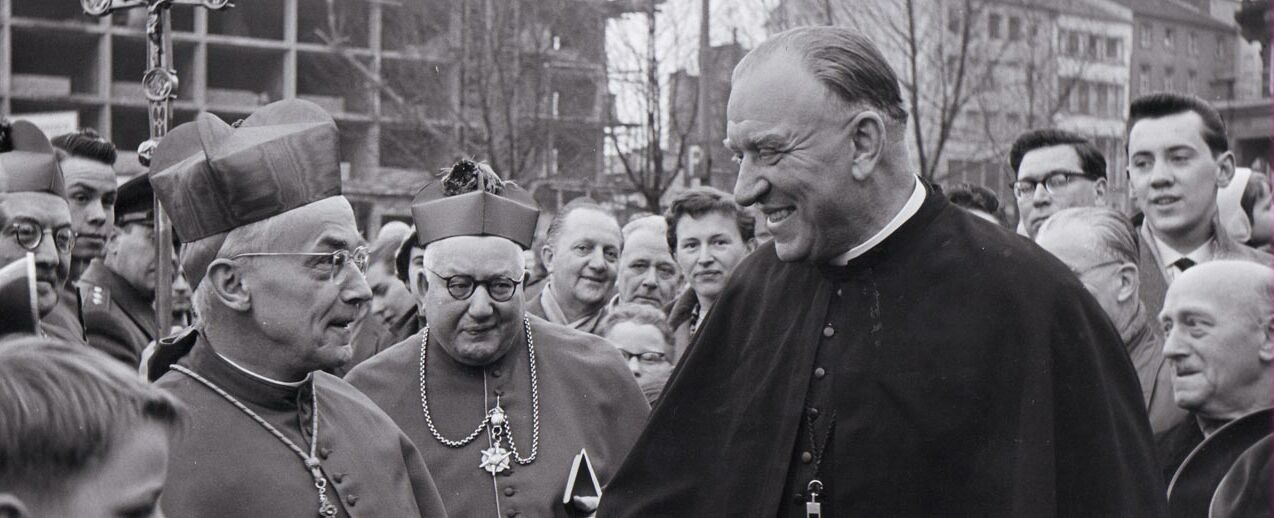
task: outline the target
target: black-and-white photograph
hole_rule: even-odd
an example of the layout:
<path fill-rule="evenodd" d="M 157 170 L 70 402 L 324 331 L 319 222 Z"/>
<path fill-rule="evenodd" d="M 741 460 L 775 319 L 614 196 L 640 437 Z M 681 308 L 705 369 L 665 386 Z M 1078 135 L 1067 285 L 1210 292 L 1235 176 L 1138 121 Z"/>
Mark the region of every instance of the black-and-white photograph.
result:
<path fill-rule="evenodd" d="M 0 0 L 0 518 L 737 518 L 1268 518 L 1274 515 L 1274 291 L 1270 0 Z"/>

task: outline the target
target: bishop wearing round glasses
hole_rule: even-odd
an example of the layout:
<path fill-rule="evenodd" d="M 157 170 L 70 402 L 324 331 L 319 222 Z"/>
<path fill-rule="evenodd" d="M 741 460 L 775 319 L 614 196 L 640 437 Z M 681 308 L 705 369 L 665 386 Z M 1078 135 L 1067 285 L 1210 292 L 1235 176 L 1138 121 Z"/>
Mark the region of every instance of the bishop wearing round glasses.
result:
<path fill-rule="evenodd" d="M 643 427 L 650 408 L 617 350 L 600 338 L 526 314 L 524 250 L 531 245 L 539 212 L 531 195 L 511 182 L 503 182 L 488 166 L 464 160 L 455 165 L 444 178 L 431 181 L 417 195 L 412 207 L 418 240 L 423 246 L 423 275 L 417 276 L 414 292 L 429 324 L 420 332 L 355 367 L 345 378 L 379 405 L 403 428 L 420 450 L 437 481 L 447 512 L 454 516 L 583 516 L 593 510 L 600 487 L 607 483 Z"/>
<path fill-rule="evenodd" d="M 193 330 L 161 346 L 151 363 L 151 373 L 162 374 L 157 383 L 187 405 L 191 424 L 172 454 L 162 506 L 167 515 L 191 518 L 218 516 L 269 517 L 317 516 L 382 517 L 446 516 L 432 478 L 411 440 L 381 410 L 349 384 L 323 371 L 343 365 L 350 357 L 351 326 L 368 312 L 371 293 L 361 272 L 367 258 L 350 203 L 341 195 L 339 137 L 335 123 L 320 107 L 304 101 L 290 100 L 267 105 L 234 127 L 207 113 L 174 129 L 159 143 L 155 163 L 173 165 L 151 172 L 152 187 L 171 216 L 174 230 L 184 244 L 180 260 L 192 287 L 198 321 Z"/>

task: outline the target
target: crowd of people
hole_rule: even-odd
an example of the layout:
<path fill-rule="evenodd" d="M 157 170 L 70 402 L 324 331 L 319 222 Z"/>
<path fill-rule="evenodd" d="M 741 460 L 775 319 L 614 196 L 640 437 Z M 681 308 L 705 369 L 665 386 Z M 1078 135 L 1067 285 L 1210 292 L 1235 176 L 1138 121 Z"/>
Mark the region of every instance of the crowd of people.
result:
<path fill-rule="evenodd" d="M 1104 155 L 1083 136 L 1058 128 L 1030 129 L 1019 136 L 1008 157 L 1021 225 L 1009 229 L 995 193 L 975 185 L 938 186 L 916 176 L 906 143 L 907 113 L 896 75 L 870 40 L 844 28 L 816 27 L 782 32 L 748 53 L 733 72 L 726 140 L 740 167 L 734 193 L 698 186 L 675 194 L 665 211 L 621 220 L 596 201 L 581 197 L 561 207 L 542 230 L 534 197 L 484 163 L 463 159 L 424 183 L 411 203 L 412 224 L 391 221 L 367 243 L 342 192 L 337 124 L 320 107 L 302 100 L 276 101 L 233 125 L 209 113 L 175 128 L 159 143 L 147 173 L 115 185 L 115 146 L 89 129 L 49 139 L 30 122 L 8 122 L 0 139 L 0 501 L 2 517 L 567 516 L 1104 516 L 1269 517 L 1274 383 L 1274 259 L 1271 255 L 1269 172 L 1238 167 L 1217 109 L 1192 96 L 1156 92 L 1132 101 L 1126 137 L 1132 218 L 1117 208 Z M 169 261 L 193 318 L 172 331 L 157 328 L 155 302 L 159 261 Z M 159 257 L 155 240 L 156 197 L 170 218 L 179 255 Z"/>

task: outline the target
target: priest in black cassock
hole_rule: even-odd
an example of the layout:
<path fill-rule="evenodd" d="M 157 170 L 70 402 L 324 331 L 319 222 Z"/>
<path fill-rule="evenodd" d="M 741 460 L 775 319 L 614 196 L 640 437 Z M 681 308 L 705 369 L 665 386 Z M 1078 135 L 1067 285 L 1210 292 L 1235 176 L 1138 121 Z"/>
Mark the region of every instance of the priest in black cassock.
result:
<path fill-rule="evenodd" d="M 1098 304 L 1062 264 L 1029 242 L 952 205 L 911 172 L 906 141 L 907 115 L 895 75 L 871 41 L 843 28 L 807 27 L 782 33 L 750 52 L 735 69 L 728 107 L 728 144 L 741 164 L 735 196 L 742 205 L 758 205 L 774 238 L 739 264 L 671 380 L 648 425 L 603 496 L 599 516 L 610 518 L 645 516 L 998 517 L 1163 516 L 1165 503 L 1138 381 L 1119 336 Z"/>
<path fill-rule="evenodd" d="M 351 205 L 341 194 L 338 130 L 332 118 L 311 102 L 289 100 L 267 105 L 234 127 L 208 113 L 169 132 L 156 151 L 157 161 L 175 165 L 152 173 L 151 182 L 183 243 L 182 264 L 195 290 L 194 301 L 199 320 L 192 330 L 162 345 L 151 368 L 165 372 L 156 384 L 186 403 L 191 423 L 172 453 L 162 507 L 169 517 L 409 517 L 446 515 L 432 477 L 409 438 L 376 405 L 349 384 L 325 372 L 349 360 L 352 324 L 366 315 L 371 293 L 360 271 L 366 264 L 365 243 L 357 231 Z"/>
<path fill-rule="evenodd" d="M 533 241 L 538 211 L 531 195 L 511 182 L 503 182 L 485 165 L 463 160 L 446 177 L 428 182 L 412 205 L 418 239 L 423 246 L 423 270 L 414 289 L 429 324 L 420 332 L 358 365 L 345 378 L 383 408 L 406 431 L 430 465 L 449 515 L 468 517 L 553 517 L 588 516 L 596 507 L 596 494 L 609 480 L 644 426 L 650 408 L 617 349 L 599 337 L 538 318 L 526 312 L 524 251 Z"/>

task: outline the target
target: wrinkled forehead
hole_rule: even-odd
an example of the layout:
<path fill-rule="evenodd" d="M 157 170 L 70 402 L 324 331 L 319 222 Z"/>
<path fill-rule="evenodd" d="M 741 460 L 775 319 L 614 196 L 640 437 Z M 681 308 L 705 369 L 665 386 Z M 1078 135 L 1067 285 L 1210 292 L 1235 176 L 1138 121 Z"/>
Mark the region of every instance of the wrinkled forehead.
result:
<path fill-rule="evenodd" d="M 341 196 L 335 196 L 274 216 L 279 219 L 275 227 L 279 241 L 301 242 L 304 246 L 321 251 L 347 249 L 351 249 L 367 245 L 357 228 L 352 206 Z"/>
<path fill-rule="evenodd" d="M 601 209 L 588 207 L 574 210 L 563 220 L 562 233 L 564 243 L 583 238 L 587 238 L 597 241 L 602 240 L 613 241 L 617 244 L 622 243 L 622 233 L 617 221 Z"/>
<path fill-rule="evenodd" d="M 521 247 L 512 241 L 501 237 L 493 236 L 457 236 L 436 241 L 428 245 L 427 252 L 431 257 L 431 267 L 440 275 L 468 275 L 480 278 L 500 275 L 515 278 L 521 274 L 524 258 Z"/>
<path fill-rule="evenodd" d="M 65 199 L 59 196 L 47 193 L 32 192 L 0 193 L 0 223 L 8 223 L 17 219 L 24 219 L 34 221 L 50 227 L 69 224 L 70 220 L 69 204 Z"/>
<path fill-rule="evenodd" d="M 665 234 L 649 229 L 643 229 L 632 230 L 624 241 L 624 248 L 623 255 L 628 256 L 631 252 L 636 253 L 657 254 L 659 253 L 668 254 L 669 250 Z"/>

